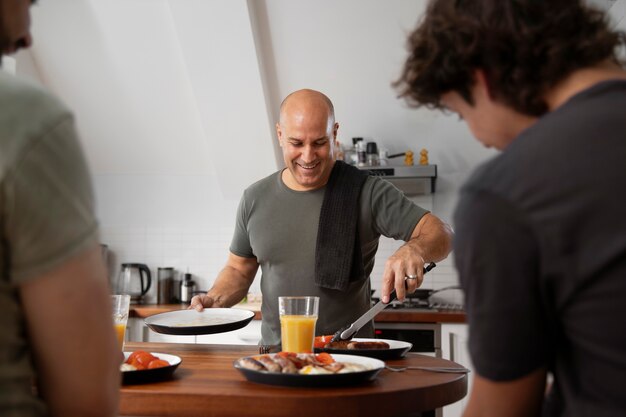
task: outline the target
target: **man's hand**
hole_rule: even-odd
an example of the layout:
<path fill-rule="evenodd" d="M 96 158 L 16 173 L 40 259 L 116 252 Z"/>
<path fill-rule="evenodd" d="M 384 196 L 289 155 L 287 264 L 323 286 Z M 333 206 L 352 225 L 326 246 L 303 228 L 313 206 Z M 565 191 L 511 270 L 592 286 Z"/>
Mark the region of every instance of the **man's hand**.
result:
<path fill-rule="evenodd" d="M 389 296 L 395 287 L 397 297 L 400 301 L 404 300 L 407 293 L 412 293 L 423 283 L 423 269 L 426 262 L 437 262 L 448 256 L 452 246 L 452 231 L 450 227 L 435 216 L 429 213 L 423 216 L 414 228 L 411 239 L 398 249 L 386 262 L 381 289 L 381 300 L 385 303 L 389 303 Z"/>
<path fill-rule="evenodd" d="M 219 274 L 212 288 L 205 294 L 193 296 L 189 308 L 201 311 L 205 308 L 227 308 L 231 307 L 242 300 L 246 296 L 247 292 L 255 277 L 259 265 L 256 258 L 244 258 L 230 253 L 226 264 Z"/>
<path fill-rule="evenodd" d="M 395 287 L 397 298 L 402 301 L 407 293 L 412 293 L 423 283 L 423 270 L 425 263 L 422 251 L 417 245 L 412 245 L 407 243 L 401 247 L 386 261 L 382 284 L 383 290 L 383 294 L 390 294 Z M 389 302 L 389 295 L 383 295 L 382 302 Z"/>
<path fill-rule="evenodd" d="M 213 306 L 214 302 L 213 298 L 206 294 L 202 294 L 200 295 L 196 295 L 192 297 L 190 305 L 187 309 L 194 309 L 200 312 L 205 308 L 209 308 Z"/>

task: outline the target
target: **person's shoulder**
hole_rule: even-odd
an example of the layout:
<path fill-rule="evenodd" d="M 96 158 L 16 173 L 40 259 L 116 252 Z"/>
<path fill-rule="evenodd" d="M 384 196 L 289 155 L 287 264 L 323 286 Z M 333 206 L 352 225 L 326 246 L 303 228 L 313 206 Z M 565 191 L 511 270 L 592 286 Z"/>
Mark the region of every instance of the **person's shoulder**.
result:
<path fill-rule="evenodd" d="M 245 189 L 244 193 L 248 195 L 256 195 L 263 194 L 269 191 L 269 190 L 277 188 L 280 180 L 279 176 L 282 171 L 283 170 L 279 170 L 255 182 L 249 186 Z"/>
<path fill-rule="evenodd" d="M 70 113 L 68 109 L 60 100 L 40 86 L 28 81 L 0 71 L 0 108 L 2 108 L 2 113 L 9 114 L 14 118 L 25 118 L 31 121 L 35 121 L 39 118 L 46 118 L 53 119 L 62 116 L 69 116 Z"/>
<path fill-rule="evenodd" d="M 60 101 L 40 87 L 0 71 L 0 162 L 4 168 L 19 159 L 21 154 L 42 138 L 45 134 L 63 121 L 71 119 L 71 114 Z"/>

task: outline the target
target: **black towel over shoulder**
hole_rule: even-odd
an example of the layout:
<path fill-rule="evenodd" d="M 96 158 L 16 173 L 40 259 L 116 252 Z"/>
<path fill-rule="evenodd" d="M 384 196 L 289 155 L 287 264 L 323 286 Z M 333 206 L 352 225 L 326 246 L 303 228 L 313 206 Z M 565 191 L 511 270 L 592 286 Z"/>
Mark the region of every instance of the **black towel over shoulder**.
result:
<path fill-rule="evenodd" d="M 359 196 L 368 174 L 356 168 L 341 161 L 336 161 L 330 175 L 324 194 L 324 199 L 321 208 L 316 245 L 315 264 L 315 284 L 321 287 L 343 291 L 347 290 L 349 282 L 362 279 L 364 274 L 363 263 L 358 231 Z"/>

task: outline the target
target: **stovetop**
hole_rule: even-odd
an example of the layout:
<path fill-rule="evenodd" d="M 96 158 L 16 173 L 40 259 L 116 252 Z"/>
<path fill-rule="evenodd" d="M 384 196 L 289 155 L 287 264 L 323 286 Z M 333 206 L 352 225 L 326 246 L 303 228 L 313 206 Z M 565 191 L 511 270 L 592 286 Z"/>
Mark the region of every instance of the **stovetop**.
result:
<path fill-rule="evenodd" d="M 406 297 L 404 301 L 394 300 L 385 307 L 386 310 L 409 310 L 414 311 L 418 310 L 432 312 L 436 312 L 444 310 L 451 311 L 463 311 L 465 307 L 461 304 L 452 303 L 437 301 L 431 302 L 427 299 Z M 371 297 L 372 305 L 374 305 L 381 300 L 377 297 Z"/>

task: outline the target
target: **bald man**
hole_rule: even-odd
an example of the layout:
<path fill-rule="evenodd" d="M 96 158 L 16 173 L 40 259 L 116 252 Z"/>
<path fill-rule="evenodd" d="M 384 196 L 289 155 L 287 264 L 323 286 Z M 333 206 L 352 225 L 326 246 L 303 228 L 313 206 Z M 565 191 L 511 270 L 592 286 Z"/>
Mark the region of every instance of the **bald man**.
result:
<path fill-rule="evenodd" d="M 381 235 L 407 241 L 387 260 L 383 280 L 383 301 L 388 301 L 390 292 L 395 288 L 401 300 L 407 292 L 412 292 L 422 283 L 424 263 L 445 259 L 451 248 L 451 229 L 438 218 L 412 203 L 396 188 L 380 178 L 364 176 L 358 190 L 342 184 L 343 178 L 360 179 L 357 168 L 336 161 L 334 152 L 339 125 L 335 120 L 333 104 L 324 94 L 311 90 L 299 90 L 287 96 L 281 105 L 276 131 L 286 167 L 252 185 L 245 190 L 238 209 L 236 226 L 227 263 L 218 276 L 213 287 L 205 294 L 193 297 L 190 308 L 201 310 L 205 307 L 230 307 L 242 300 L 256 276 L 257 269 L 261 266 L 262 316 L 262 345 L 280 345 L 280 325 L 278 311 L 278 296 L 301 295 L 320 296 L 320 304 L 316 335 L 331 334 L 360 316 L 370 307 L 370 275 Z M 357 269 L 351 270 L 347 282 L 339 283 L 316 278 L 316 270 L 335 266 L 318 241 L 318 233 L 325 233 L 325 241 L 355 242 Z M 354 235 L 348 237 L 329 228 L 337 218 L 347 222 L 354 221 Z M 343 195 L 354 195 L 354 206 L 341 212 L 333 211 L 332 207 L 341 206 Z M 373 337 L 373 323 L 369 323 L 359 332 L 359 337 Z M 327 184 L 334 178 L 333 193 L 327 191 Z"/>

